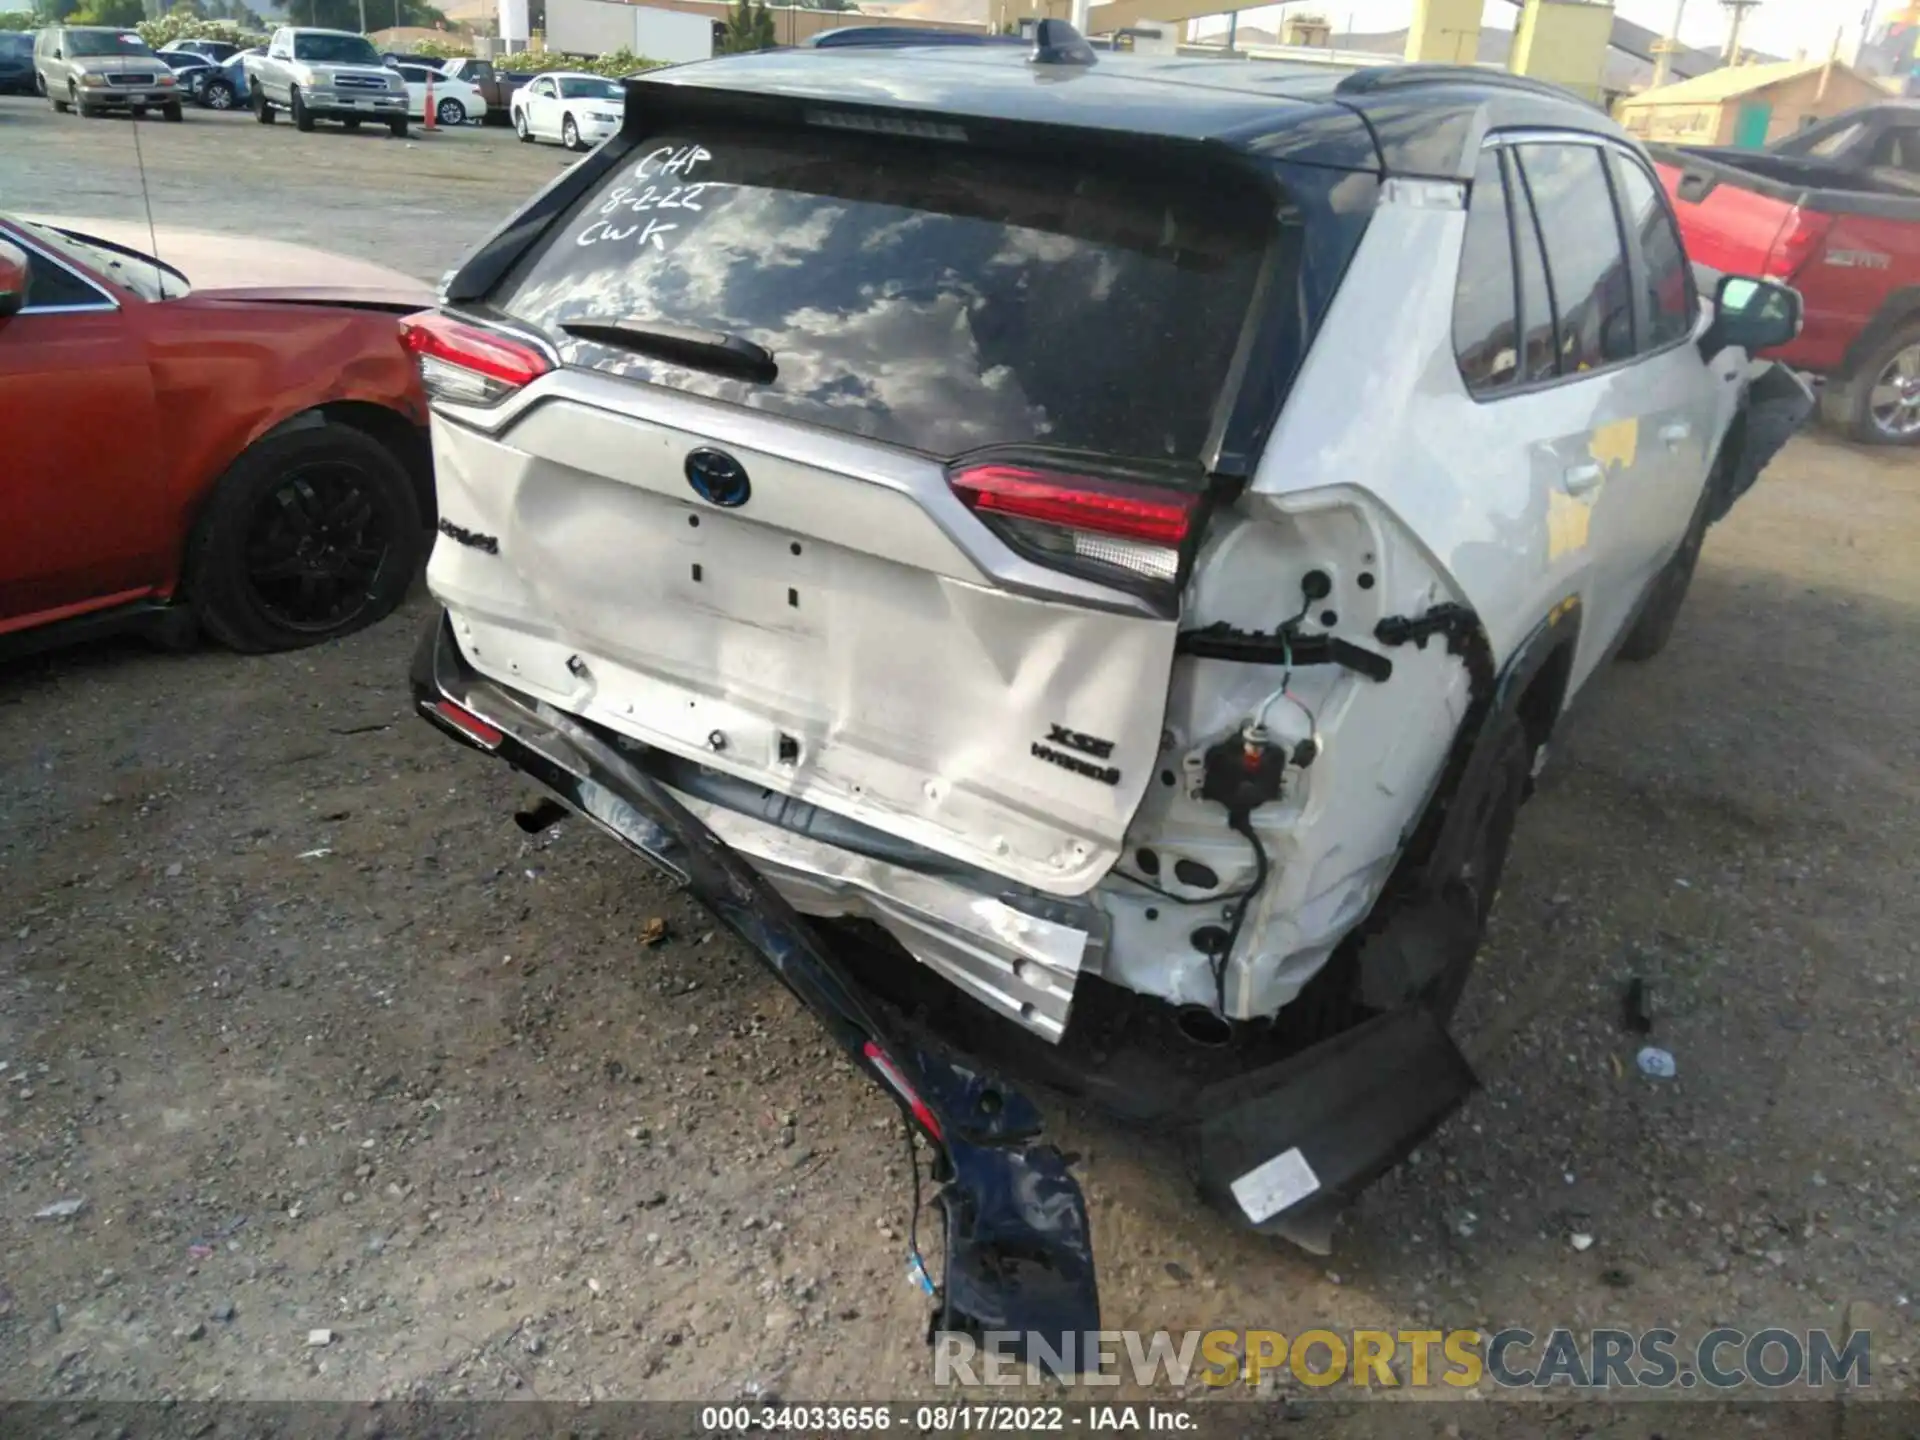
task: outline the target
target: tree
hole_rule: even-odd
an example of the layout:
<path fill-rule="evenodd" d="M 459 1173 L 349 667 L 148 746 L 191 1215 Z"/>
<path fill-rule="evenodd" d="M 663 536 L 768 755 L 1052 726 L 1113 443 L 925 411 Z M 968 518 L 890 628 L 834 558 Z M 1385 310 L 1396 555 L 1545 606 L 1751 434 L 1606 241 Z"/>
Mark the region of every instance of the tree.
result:
<path fill-rule="evenodd" d="M 142 0 L 87 0 L 86 4 L 69 15 L 66 23 L 77 25 L 93 25 L 126 28 L 135 27 L 146 17 Z"/>
<path fill-rule="evenodd" d="M 774 48 L 777 44 L 773 18 L 767 6 L 754 0 L 736 0 L 727 20 L 722 49 L 724 53 L 742 53 Z"/>

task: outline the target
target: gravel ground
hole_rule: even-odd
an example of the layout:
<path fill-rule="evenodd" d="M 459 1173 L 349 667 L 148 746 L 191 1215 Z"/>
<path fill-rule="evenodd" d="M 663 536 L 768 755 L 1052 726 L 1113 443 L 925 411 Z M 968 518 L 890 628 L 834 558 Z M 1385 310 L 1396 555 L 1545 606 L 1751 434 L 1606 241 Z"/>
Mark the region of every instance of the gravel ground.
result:
<path fill-rule="evenodd" d="M 527 792 L 503 767 L 455 748 L 406 713 L 405 660 L 430 611 L 417 599 L 386 625 L 324 650 L 263 659 L 102 644 L 0 669 L 0 1397 L 904 1397 L 929 1390 L 922 1301 L 903 1279 L 908 1176 L 895 1111 L 831 1053 L 814 1024 L 695 907 L 577 822 L 529 840 L 508 819 Z M 1657 662 L 1610 667 L 1565 723 L 1521 835 L 1461 1027 L 1485 1087 L 1410 1164 L 1365 1196 L 1325 1261 L 1233 1231 L 1093 1117 L 1062 1110 L 1060 1131 L 1084 1160 L 1108 1326 L 1143 1329 L 1616 1325 L 1873 1326 L 1877 1394 L 1910 1396 L 1919 1373 L 1911 1300 L 1920 1284 L 1920 952 L 1912 858 L 1920 847 L 1920 471 L 1906 458 L 1804 436 L 1711 538 L 1675 642 Z M 185 126 L 139 125 L 157 221 L 322 243 L 433 278 L 565 159 L 477 129 L 409 143 L 194 113 Z M 15 211 L 137 215 L 130 122 L 59 120 L 27 101 L 0 100 L 0 202 Z M 1618 1018 L 1624 980 L 1644 977 L 1677 1079 L 1645 1079 Z M 86 1201 L 72 1219 L 32 1218 L 64 1199 Z M 652 950 L 639 937 L 659 917 L 672 937 Z"/>

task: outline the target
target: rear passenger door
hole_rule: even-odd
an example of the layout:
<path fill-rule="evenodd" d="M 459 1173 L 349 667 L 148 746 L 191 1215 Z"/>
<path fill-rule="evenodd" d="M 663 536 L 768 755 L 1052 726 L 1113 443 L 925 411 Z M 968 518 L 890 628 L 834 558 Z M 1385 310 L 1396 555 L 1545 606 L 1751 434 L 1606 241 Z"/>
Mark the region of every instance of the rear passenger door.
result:
<path fill-rule="evenodd" d="M 1650 563 L 1654 528 L 1642 513 L 1652 478 L 1644 465 L 1640 423 L 1657 398 L 1635 367 L 1635 309 L 1627 252 L 1613 206 L 1604 150 L 1595 137 L 1555 131 L 1496 137 L 1482 153 L 1469 202 L 1468 226 L 1455 307 L 1455 345 L 1462 377 L 1505 452 L 1527 468 L 1528 513 L 1512 519 L 1503 542 L 1539 581 L 1538 595 L 1580 597 L 1582 617 L 1572 679 L 1576 686 L 1593 668 L 1632 607 L 1621 588 Z"/>
<path fill-rule="evenodd" d="M 1641 424 L 1646 456 L 1650 564 L 1643 580 L 1648 582 L 1678 546 L 1692 520 L 1713 461 L 1729 395 L 1706 364 L 1694 342 L 1704 324 L 1698 292 L 1669 203 L 1656 177 L 1637 154 L 1609 147 L 1611 170 L 1638 298 L 1636 362 L 1656 401 Z"/>

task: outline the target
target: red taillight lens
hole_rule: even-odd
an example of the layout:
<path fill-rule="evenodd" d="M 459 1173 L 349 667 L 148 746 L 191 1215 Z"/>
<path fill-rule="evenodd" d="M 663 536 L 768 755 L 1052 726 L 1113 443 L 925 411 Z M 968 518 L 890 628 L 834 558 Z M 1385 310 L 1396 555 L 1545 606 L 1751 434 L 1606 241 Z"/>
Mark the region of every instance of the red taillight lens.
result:
<path fill-rule="evenodd" d="M 503 732 L 451 700 L 442 699 L 432 707 L 437 715 L 476 743 L 489 750 L 497 748 L 504 738 Z"/>
<path fill-rule="evenodd" d="M 1802 209 L 1796 205 L 1773 241 L 1763 268 L 1765 278 L 1787 281 L 1792 280 L 1816 254 L 1832 225 L 1832 216 Z"/>
<path fill-rule="evenodd" d="M 1082 561 L 1126 572 L 1129 577 L 1170 584 L 1178 577 L 1182 547 L 1193 530 L 1201 497 L 1141 484 L 1002 464 L 987 464 L 960 470 L 949 479 L 952 489 L 967 506 L 1016 543 L 1049 556 Z"/>
<path fill-rule="evenodd" d="M 553 368 L 539 349 L 499 333 L 461 322 L 430 310 L 404 318 L 400 323 L 402 342 L 417 359 L 425 387 L 431 396 L 457 403 L 491 405 Z"/>

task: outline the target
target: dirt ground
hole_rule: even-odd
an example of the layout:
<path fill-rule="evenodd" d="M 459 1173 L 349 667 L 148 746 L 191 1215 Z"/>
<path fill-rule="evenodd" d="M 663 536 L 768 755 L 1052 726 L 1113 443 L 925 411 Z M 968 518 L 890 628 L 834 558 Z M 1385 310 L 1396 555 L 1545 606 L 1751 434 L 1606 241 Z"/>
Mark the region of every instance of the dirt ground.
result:
<path fill-rule="evenodd" d="M 896 1112 L 831 1052 L 813 1022 L 689 902 L 578 822 L 529 839 L 509 819 L 528 791 L 499 765 L 456 748 L 407 713 L 406 658 L 430 611 L 419 598 L 386 624 L 332 648 L 266 659 L 99 644 L 0 669 L 0 1397 L 907 1397 L 931 1390 L 923 1299 L 903 1278 L 908 1175 Z M 1235 1231 L 1091 1116 L 1059 1112 L 1090 1197 L 1106 1324 L 1117 1329 L 1577 1326 L 1873 1327 L 1875 1393 L 1911 1396 L 1920 1374 L 1912 1300 L 1920 1286 L 1920 888 L 1920 464 L 1803 436 L 1711 537 L 1675 642 L 1657 662 L 1610 667 L 1564 724 L 1521 834 L 1461 1027 L 1485 1087 L 1410 1164 L 1363 1198 L 1325 1261 Z M 491 131 L 402 143 L 194 114 L 185 126 L 139 126 L 157 221 L 328 244 L 433 278 L 564 160 Z M 129 122 L 59 121 L 27 101 L 0 101 L 0 202 L 15 211 L 136 215 Z M 1641 1076 L 1618 996 L 1628 976 L 1645 978 L 1676 1079 Z M 86 1202 L 70 1220 L 32 1217 L 66 1199 Z M 655 916 L 673 933 L 657 950 L 639 944 Z"/>

